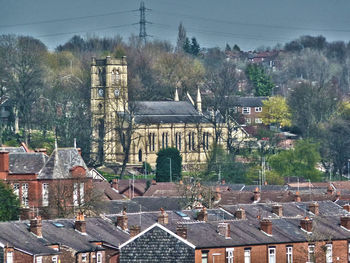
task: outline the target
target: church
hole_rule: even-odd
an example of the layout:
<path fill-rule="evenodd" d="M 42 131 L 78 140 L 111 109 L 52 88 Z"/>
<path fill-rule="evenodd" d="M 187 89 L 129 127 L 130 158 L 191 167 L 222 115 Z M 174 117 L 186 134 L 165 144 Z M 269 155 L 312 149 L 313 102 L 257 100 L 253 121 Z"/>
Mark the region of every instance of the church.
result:
<path fill-rule="evenodd" d="M 173 101 L 128 101 L 127 62 L 125 57 L 115 59 L 108 56 L 104 59 L 98 59 L 92 58 L 91 71 L 91 116 L 92 132 L 91 157 L 96 163 L 115 164 L 122 164 L 126 153 L 128 156 L 128 165 L 141 166 L 144 161 L 155 167 L 158 150 L 169 147 L 176 147 L 181 154 L 184 166 L 205 163 L 211 146 L 216 140 L 225 147 L 228 135 L 228 125 L 236 125 L 234 137 L 239 138 L 245 138 L 246 132 L 234 123 L 226 124 L 223 117 L 220 124 L 215 126 L 210 118 L 211 114 L 204 114 L 202 110 L 202 102 L 200 90 L 198 89 L 195 102 L 188 93 L 186 101 L 180 101 L 177 90 Z M 218 130 L 220 125 L 220 139 L 217 139 Z"/>

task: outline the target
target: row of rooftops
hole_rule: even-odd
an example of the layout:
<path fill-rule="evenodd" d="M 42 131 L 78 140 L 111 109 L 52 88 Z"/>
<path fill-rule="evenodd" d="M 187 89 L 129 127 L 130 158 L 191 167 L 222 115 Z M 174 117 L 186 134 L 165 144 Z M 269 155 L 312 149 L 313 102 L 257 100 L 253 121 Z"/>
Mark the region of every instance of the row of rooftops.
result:
<path fill-rule="evenodd" d="M 340 206 L 330 201 L 322 201 L 317 203 L 313 202 L 291 203 L 268 203 L 227 206 L 217 209 L 212 209 L 173 211 L 166 211 L 129 213 L 123 212 L 119 214 L 102 215 L 98 217 L 85 218 L 81 213 L 74 219 L 43 220 L 39 217 L 35 218 L 30 221 L 16 221 L 0 223 L 0 242 L 10 247 L 14 247 L 31 254 L 39 255 L 48 254 L 57 254 L 57 251 L 51 248 L 54 244 L 71 248 L 79 252 L 102 250 L 101 244 L 117 250 L 132 238 L 142 235 L 142 231 L 147 231 L 151 228 L 161 225 L 169 231 L 185 239 L 195 247 L 200 248 L 246 246 L 258 244 L 269 244 L 303 242 L 307 242 L 314 238 L 318 240 L 348 240 L 350 236 L 350 205 Z"/>

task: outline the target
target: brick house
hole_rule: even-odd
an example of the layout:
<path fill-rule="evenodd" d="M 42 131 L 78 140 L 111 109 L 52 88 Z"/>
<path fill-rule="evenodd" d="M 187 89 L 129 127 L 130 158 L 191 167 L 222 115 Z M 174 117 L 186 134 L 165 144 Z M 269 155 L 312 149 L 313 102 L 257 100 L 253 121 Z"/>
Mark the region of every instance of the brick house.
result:
<path fill-rule="evenodd" d="M 86 202 L 91 194 L 92 184 L 92 178 L 86 165 L 77 148 L 56 148 L 49 157 L 44 150 L 37 150 L 37 152 L 30 152 L 24 147 L 19 148 L 15 147 L 0 147 L 0 179 L 12 186 L 15 194 L 19 197 L 22 209 L 22 218 L 29 218 L 29 212 L 38 209 L 43 216 L 62 215 L 63 212 L 67 213 L 75 207 L 80 206 Z"/>
<path fill-rule="evenodd" d="M 244 124 L 248 126 L 252 126 L 261 125 L 262 123 L 262 119 L 261 115 L 263 108 L 263 101 L 268 99 L 268 97 L 236 97 L 232 99 L 232 111 L 236 114 L 238 115 L 236 119 L 237 119 L 239 123 L 243 125 Z"/>

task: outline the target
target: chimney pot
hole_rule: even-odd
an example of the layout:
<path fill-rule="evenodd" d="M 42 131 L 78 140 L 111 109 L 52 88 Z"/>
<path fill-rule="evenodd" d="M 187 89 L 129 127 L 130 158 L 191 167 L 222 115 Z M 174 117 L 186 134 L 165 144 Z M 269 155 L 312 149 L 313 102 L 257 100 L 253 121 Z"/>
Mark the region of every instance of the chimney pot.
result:
<path fill-rule="evenodd" d="M 348 230 L 350 230 L 350 216 L 343 216 L 340 218 L 340 222 L 341 226 L 342 226 Z"/>
<path fill-rule="evenodd" d="M 176 226 L 176 234 L 181 237 L 185 239 L 187 239 L 187 225 L 181 224 L 180 224 Z"/>
<path fill-rule="evenodd" d="M 294 197 L 294 202 L 301 202 L 300 192 L 298 191 L 297 191 Z"/>
<path fill-rule="evenodd" d="M 268 219 L 262 219 L 260 222 L 260 229 L 264 232 L 269 235 L 272 235 L 272 222 Z"/>
<path fill-rule="evenodd" d="M 203 221 L 207 222 L 208 220 L 208 215 L 207 210 L 204 206 L 202 210 L 198 212 L 197 219 L 199 221 Z"/>
<path fill-rule="evenodd" d="M 254 200 L 255 202 L 260 200 L 260 195 L 261 197 L 260 191 L 258 187 L 256 187 L 256 189 L 254 191 Z"/>
<path fill-rule="evenodd" d="M 80 232 L 84 234 L 86 234 L 86 224 L 85 217 L 83 213 L 79 212 L 76 217 L 75 224 L 75 229 Z"/>
<path fill-rule="evenodd" d="M 214 197 L 216 202 L 220 201 L 221 199 L 221 191 L 219 187 L 216 187 L 215 196 L 216 197 Z"/>
<path fill-rule="evenodd" d="M 278 216 L 281 217 L 283 216 L 283 209 L 282 205 L 276 204 L 272 206 L 272 212 Z"/>
<path fill-rule="evenodd" d="M 310 218 L 306 217 L 303 219 L 301 219 L 300 224 L 301 228 L 308 232 L 312 232 L 313 222 Z"/>
<path fill-rule="evenodd" d="M 309 211 L 313 213 L 315 215 L 319 215 L 319 204 L 316 202 L 312 202 L 314 203 L 310 203 L 309 206 Z"/>
<path fill-rule="evenodd" d="M 348 212 L 350 212 L 350 204 L 346 204 L 343 206 L 344 207 L 342 208 Z"/>
<path fill-rule="evenodd" d="M 164 225 L 168 224 L 168 215 L 162 207 L 160 210 L 161 211 L 159 215 L 158 216 L 158 223 Z"/>
<path fill-rule="evenodd" d="M 131 238 L 137 235 L 141 232 L 141 227 L 138 225 L 132 225 L 129 230 L 130 232 L 130 238 Z"/>
<path fill-rule="evenodd" d="M 229 239 L 230 237 L 230 224 L 228 223 L 219 223 L 218 226 L 218 233 L 223 236 L 226 238 L 224 239 Z"/>
<path fill-rule="evenodd" d="M 156 180 L 152 179 L 151 183 L 152 185 L 156 185 L 157 184 Z"/>
<path fill-rule="evenodd" d="M 126 230 L 128 229 L 128 218 L 125 210 L 124 210 L 122 215 L 121 216 L 117 216 L 117 220 L 116 225 L 121 228 L 121 229 L 125 231 Z"/>
<path fill-rule="evenodd" d="M 41 216 L 37 216 L 37 217 L 30 220 L 30 232 L 32 232 L 34 234 L 39 237 L 42 237 L 42 221 Z"/>
<path fill-rule="evenodd" d="M 235 217 L 238 219 L 242 220 L 246 219 L 246 217 L 245 210 L 242 208 L 238 208 L 235 212 Z"/>

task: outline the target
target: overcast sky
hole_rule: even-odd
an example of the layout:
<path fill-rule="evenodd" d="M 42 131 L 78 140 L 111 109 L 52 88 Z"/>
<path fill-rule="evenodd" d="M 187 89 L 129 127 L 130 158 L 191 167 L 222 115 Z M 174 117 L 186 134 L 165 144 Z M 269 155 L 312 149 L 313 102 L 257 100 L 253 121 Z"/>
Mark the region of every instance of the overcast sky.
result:
<path fill-rule="evenodd" d="M 226 43 L 237 44 L 246 51 L 262 46 L 274 46 L 278 43 L 284 43 L 305 34 L 316 35 L 324 35 L 328 41 L 343 40 L 349 43 L 350 37 L 350 0 L 198 0 L 144 0 L 146 7 L 152 9 L 146 12 L 146 19 L 153 24 L 147 24 L 147 33 L 155 39 L 167 40 L 176 43 L 178 25 L 182 21 L 189 37 L 195 36 L 202 47 L 224 47 Z M 39 38 L 52 50 L 59 44 L 63 44 L 75 34 L 79 34 L 83 36 L 94 35 L 113 37 L 118 34 L 127 40 L 130 35 L 139 33 L 139 24 L 133 24 L 139 22 L 139 0 L 5 0 L 0 0 L 0 34 L 6 34 L 11 33 L 29 35 Z"/>

